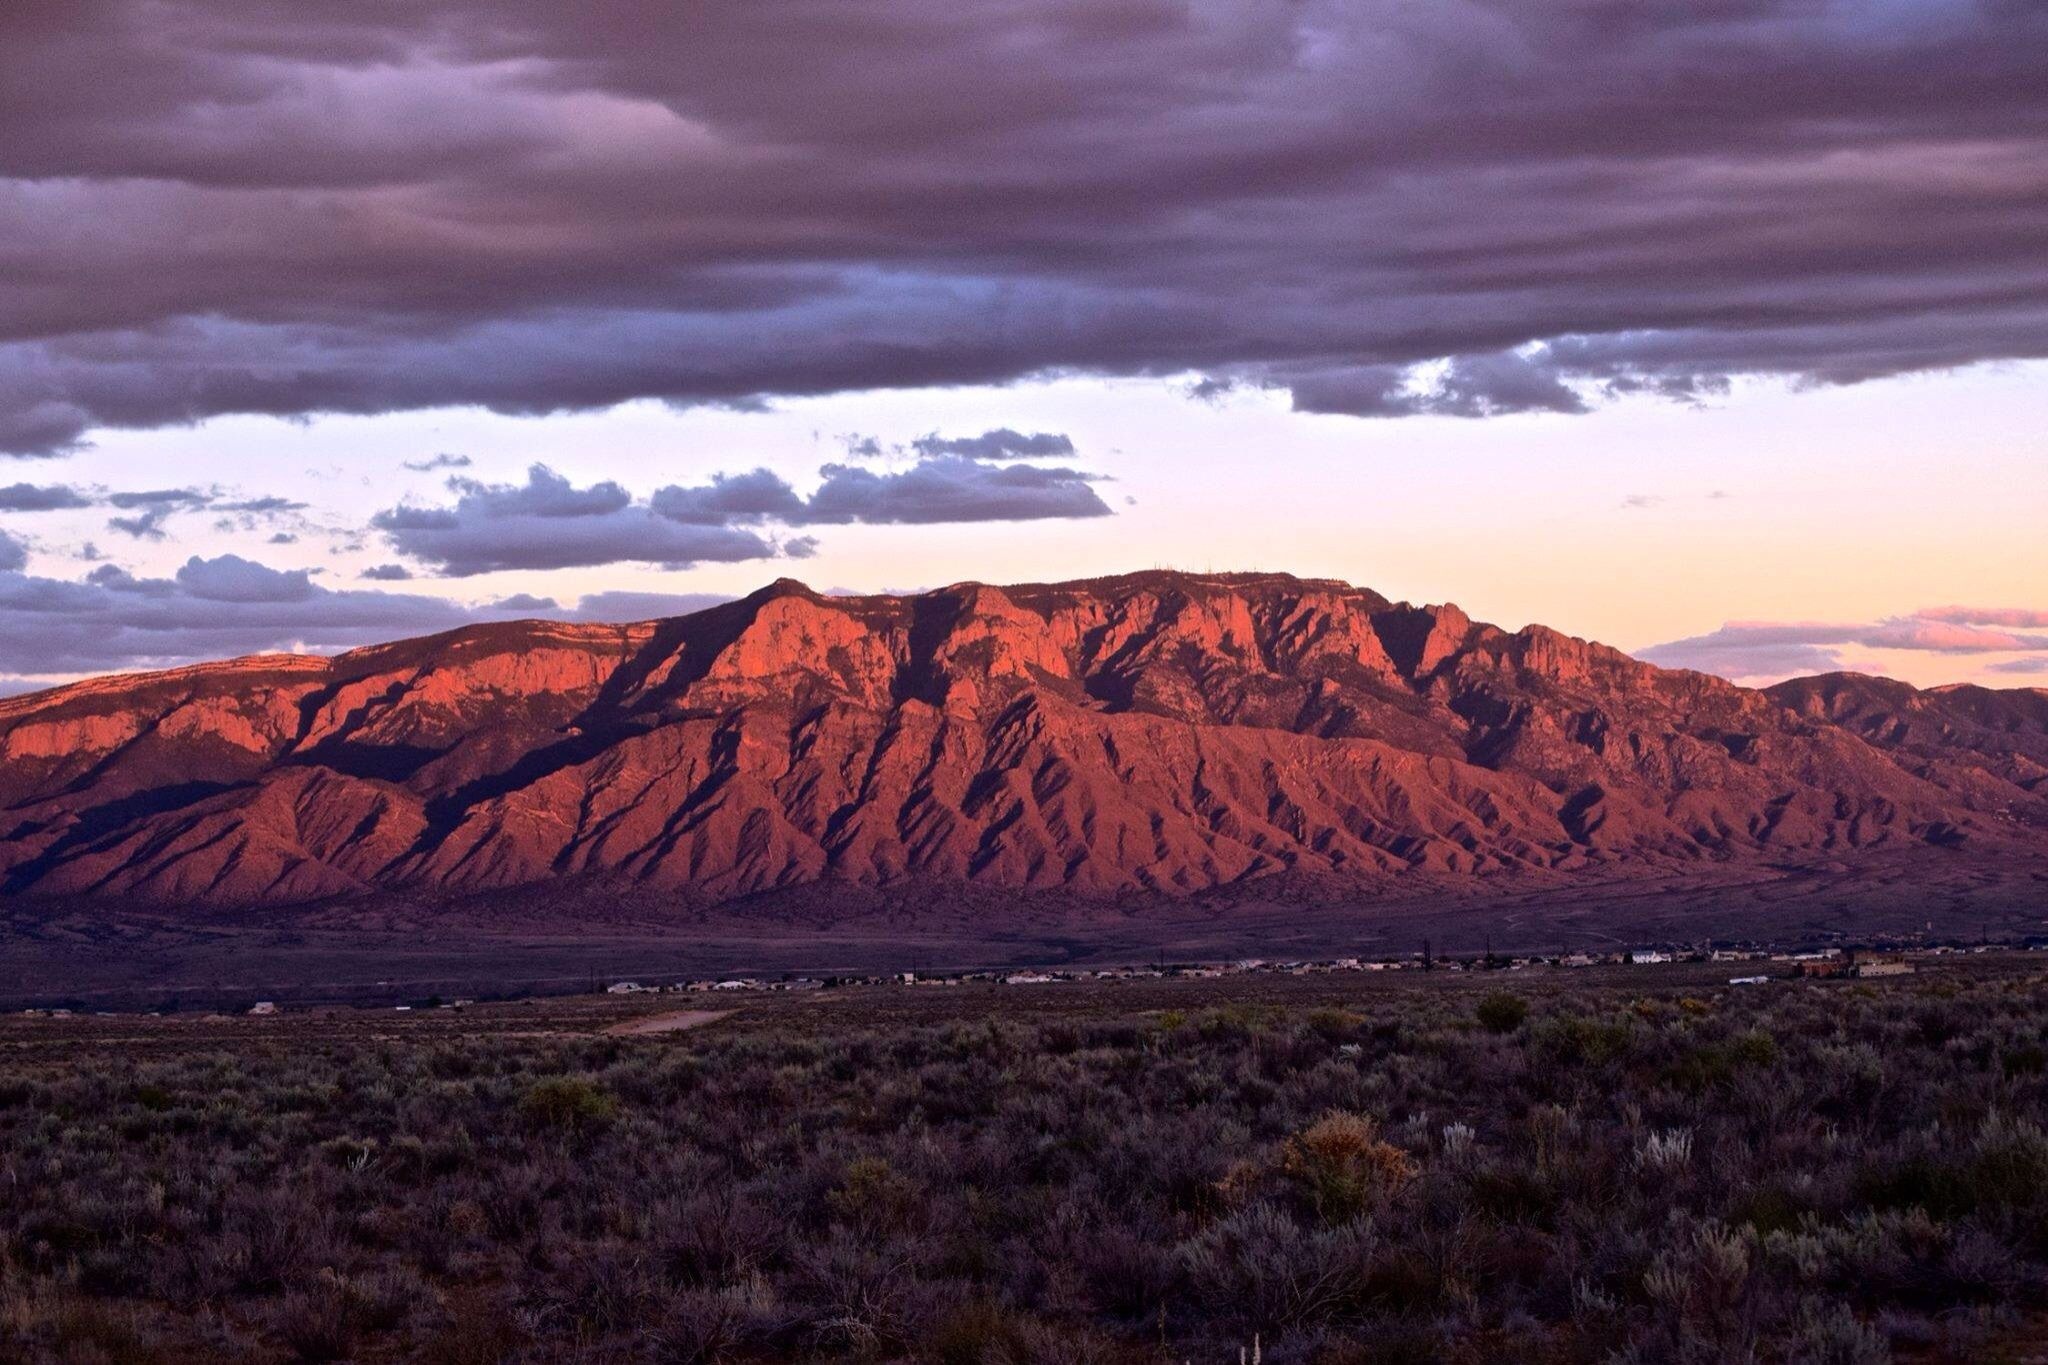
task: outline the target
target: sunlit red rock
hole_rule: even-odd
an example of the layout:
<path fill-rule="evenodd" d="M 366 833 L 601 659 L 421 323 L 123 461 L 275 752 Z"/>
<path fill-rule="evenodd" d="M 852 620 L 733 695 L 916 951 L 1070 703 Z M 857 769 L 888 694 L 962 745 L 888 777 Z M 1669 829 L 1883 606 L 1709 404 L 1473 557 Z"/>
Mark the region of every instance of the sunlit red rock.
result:
<path fill-rule="evenodd" d="M 2048 695 L 1908 687 L 1870 678 L 1807 679 L 1764 692 L 1654 666 L 1539 626 L 1508 634 L 1448 606 L 1411 607 L 1344 584 L 1271 575 L 1149 575 L 1004 589 L 969 583 L 907 598 L 825 598 L 789 581 L 695 616 L 618 627 L 522 622 L 379 646 L 331 659 L 263 658 L 85 684 L 0 703 L 0 882 L 9 894 L 230 908 L 397 896 L 417 902 L 577 879 L 668 904 L 703 904 L 806 885 L 961 884 L 1098 897 L 1189 894 L 1288 872 L 1373 891 L 1420 877 L 1562 878 L 1847 858 L 1878 848 L 1940 860 L 2048 853 Z"/>

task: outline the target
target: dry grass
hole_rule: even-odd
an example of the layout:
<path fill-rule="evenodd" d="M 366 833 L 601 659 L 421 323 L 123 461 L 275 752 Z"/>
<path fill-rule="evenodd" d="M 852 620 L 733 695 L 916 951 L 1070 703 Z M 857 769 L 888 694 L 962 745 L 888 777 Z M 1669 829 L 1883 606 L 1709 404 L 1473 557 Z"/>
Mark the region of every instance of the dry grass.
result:
<path fill-rule="evenodd" d="M 591 1001 L 256 1019 L 4 1021 L 0 1034 L 0 1361 L 605 1361 L 1230 1362 L 1255 1336 L 1274 1365 L 1509 1359 L 1545 1362 L 1971 1360 L 2048 1304 L 2048 987 L 2023 957 L 1867 986 L 1833 982 L 1732 990 L 1699 972 L 1515 976 L 1512 1028 L 1495 978 L 1282 978 L 1002 990 L 899 988 L 764 1002 L 692 1032 L 620 1037 L 602 1030 L 661 1003 Z"/>

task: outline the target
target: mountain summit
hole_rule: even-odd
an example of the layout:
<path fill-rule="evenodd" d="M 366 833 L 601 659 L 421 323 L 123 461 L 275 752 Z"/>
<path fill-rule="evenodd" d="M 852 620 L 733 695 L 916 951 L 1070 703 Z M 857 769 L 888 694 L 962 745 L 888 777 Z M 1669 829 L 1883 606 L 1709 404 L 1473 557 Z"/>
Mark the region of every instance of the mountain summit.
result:
<path fill-rule="evenodd" d="M 1700 673 L 1665 670 L 1538 625 L 1508 633 L 1447 606 L 1409 606 L 1333 580 L 1153 572 L 1090 581 L 998 587 L 967 583 L 906 597 L 825 597 L 789 580 L 692 616 L 619 626 L 526 622 L 478 627 L 321 658 L 274 656 L 93 681 L 0 703 L 0 886 L 10 896 L 224 908 L 399 897 L 418 904 L 576 881 L 648 905 L 699 906 L 798 887 L 965 886 L 1086 896 L 1184 895 L 1287 873 L 1366 893 L 1441 880 L 1642 876 L 1668 888 L 1694 869 L 1852 862 L 1861 857 L 1984 861 L 2048 854 L 2048 692 L 1913 688 L 1845 674 L 1752 691 Z"/>

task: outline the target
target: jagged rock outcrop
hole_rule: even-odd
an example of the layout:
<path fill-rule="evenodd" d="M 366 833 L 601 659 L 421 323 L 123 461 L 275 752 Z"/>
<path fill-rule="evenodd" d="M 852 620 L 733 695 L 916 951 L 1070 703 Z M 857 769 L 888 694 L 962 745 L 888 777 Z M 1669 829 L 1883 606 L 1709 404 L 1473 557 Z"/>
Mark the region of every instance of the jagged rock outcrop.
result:
<path fill-rule="evenodd" d="M 317 658 L 267 657 L 78 685 L 0 703 L 0 886 L 7 894 L 230 908 L 397 895 L 422 902 L 572 879 L 658 904 L 698 905 L 810 884 L 948 884 L 1100 896 L 1192 893 L 1284 872 L 1372 889 L 1415 877 L 1668 875 L 1709 865 L 1847 859 L 1874 848 L 1930 858 L 2032 856 L 2048 849 L 2048 693 L 1913 688 L 1868 678 L 1806 679 L 1763 692 L 1649 664 L 1539 626 L 1509 634 L 1448 607 L 1411 607 L 1341 583 L 1278 576 L 1153 574 L 1006 589 L 970 583 L 911 597 L 827 598 L 789 581 L 691 617 L 614 627 L 517 622 Z"/>

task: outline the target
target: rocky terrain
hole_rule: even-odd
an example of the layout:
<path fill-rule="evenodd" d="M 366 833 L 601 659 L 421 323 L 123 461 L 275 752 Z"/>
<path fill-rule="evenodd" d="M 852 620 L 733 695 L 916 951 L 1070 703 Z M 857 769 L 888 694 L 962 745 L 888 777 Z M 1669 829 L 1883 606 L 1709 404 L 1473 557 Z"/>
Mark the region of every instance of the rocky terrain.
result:
<path fill-rule="evenodd" d="M 1150 574 L 1007 589 L 968 583 L 910 597 L 826 598 L 790 581 L 690 617 L 626 625 L 504 624 L 374 647 L 329 659 L 275 656 L 86 683 L 0 702 L 0 887 L 11 902 L 168 907 L 196 913 L 303 907 L 449 906 L 553 889 L 677 913 L 780 892 L 925 888 L 1127 902 L 1287 881 L 1358 898 L 1435 886 L 1529 888 L 1726 881 L 1754 869 L 1852 870 L 1868 859 L 1935 880 L 2036 865 L 2048 851 L 2048 692 L 1907 686 L 1844 674 L 1751 691 L 1702 674 L 1660 669 L 1540 626 L 1507 633 L 1446 606 L 1408 606 L 1341 583 L 1278 576 Z"/>

